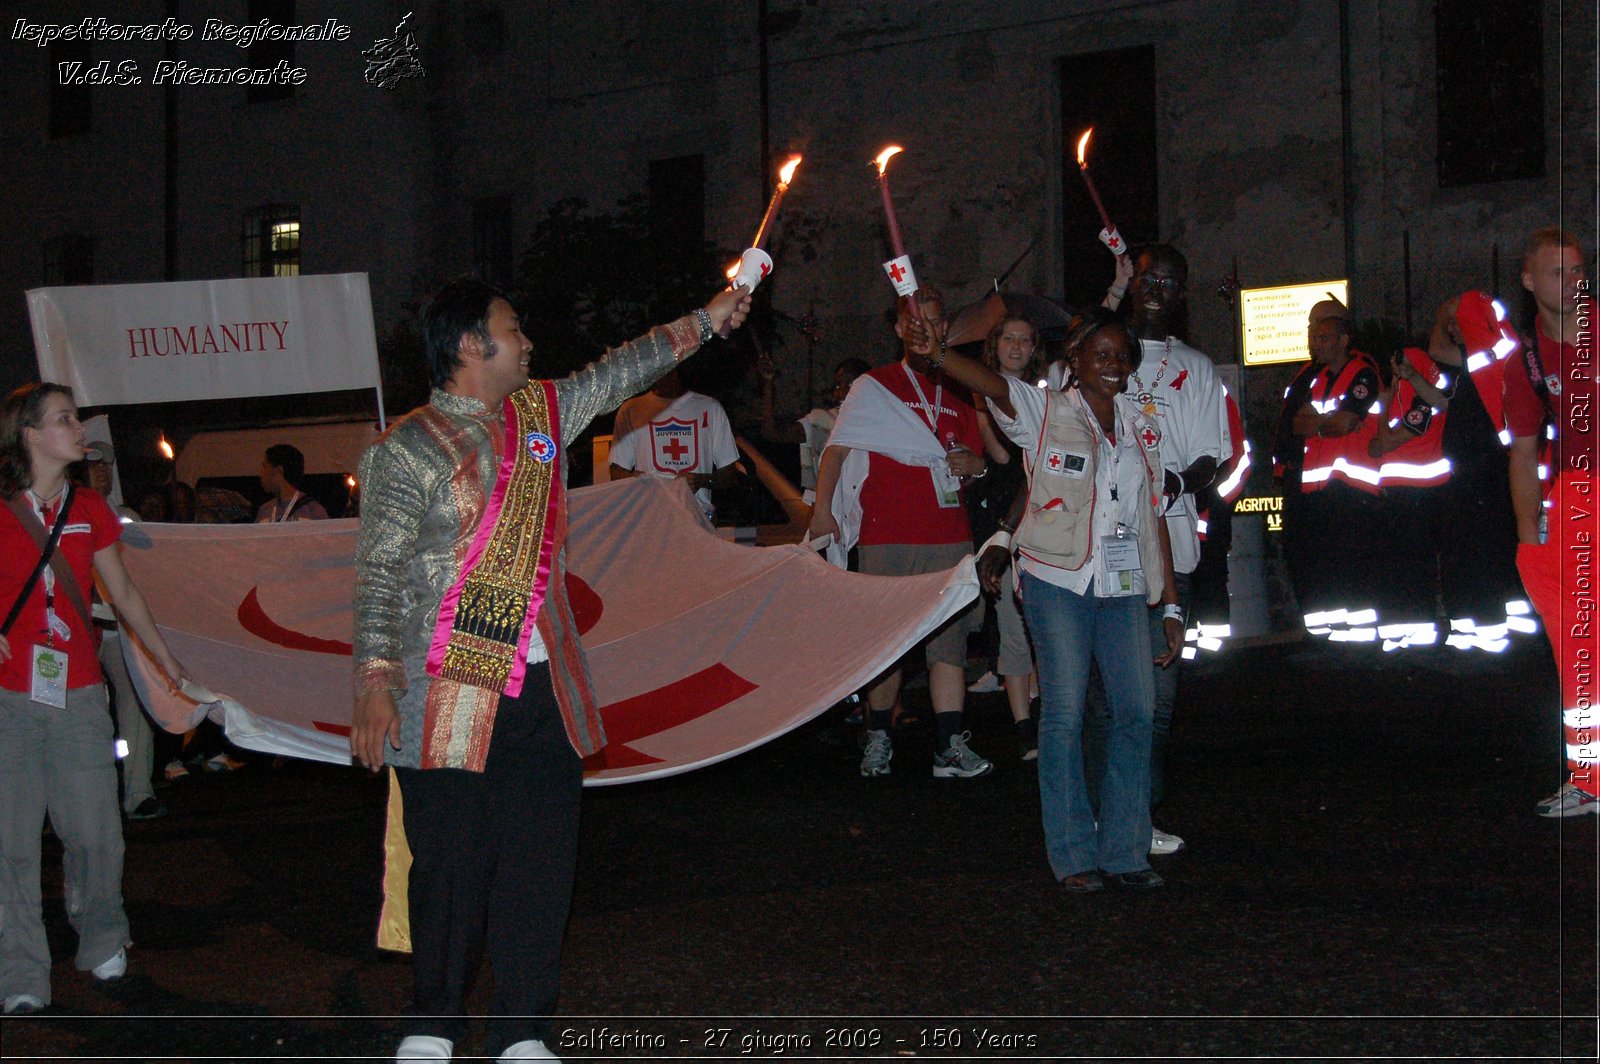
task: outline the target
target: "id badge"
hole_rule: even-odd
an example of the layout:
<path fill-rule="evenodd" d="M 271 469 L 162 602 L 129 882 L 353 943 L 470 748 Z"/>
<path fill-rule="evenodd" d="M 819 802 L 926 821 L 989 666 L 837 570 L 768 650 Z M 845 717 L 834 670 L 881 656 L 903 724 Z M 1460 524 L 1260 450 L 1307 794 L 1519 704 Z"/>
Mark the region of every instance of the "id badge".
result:
<path fill-rule="evenodd" d="M 33 648 L 31 678 L 31 699 L 35 702 L 59 709 L 65 709 L 68 671 L 68 657 L 65 652 L 49 646 L 35 644 Z"/>
<path fill-rule="evenodd" d="M 941 463 L 930 468 L 938 508 L 955 508 L 961 505 L 959 480 L 949 469 L 947 464 Z"/>
<path fill-rule="evenodd" d="M 1137 534 L 1128 534 L 1122 536 L 1110 535 L 1101 537 L 1101 556 L 1106 584 L 1119 594 L 1131 594 L 1135 592 L 1135 574 L 1143 572 L 1139 556 Z"/>

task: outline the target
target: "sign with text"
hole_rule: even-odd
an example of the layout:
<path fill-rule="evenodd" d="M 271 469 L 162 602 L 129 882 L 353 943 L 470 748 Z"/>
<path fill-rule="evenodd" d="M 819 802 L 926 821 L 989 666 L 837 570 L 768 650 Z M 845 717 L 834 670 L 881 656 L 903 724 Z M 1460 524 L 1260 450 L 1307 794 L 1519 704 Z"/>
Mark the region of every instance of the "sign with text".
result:
<path fill-rule="evenodd" d="M 375 388 L 380 383 L 368 278 L 366 273 L 162 283 L 63 287 L 30 290 L 27 296 L 41 379 L 69 385 L 82 406 L 229 398 Z"/>
<path fill-rule="evenodd" d="M 1348 305 L 1348 282 L 1343 279 L 1305 284 L 1240 290 L 1243 362 L 1247 366 L 1278 364 L 1309 360 L 1307 317 L 1313 305 L 1332 297 Z"/>

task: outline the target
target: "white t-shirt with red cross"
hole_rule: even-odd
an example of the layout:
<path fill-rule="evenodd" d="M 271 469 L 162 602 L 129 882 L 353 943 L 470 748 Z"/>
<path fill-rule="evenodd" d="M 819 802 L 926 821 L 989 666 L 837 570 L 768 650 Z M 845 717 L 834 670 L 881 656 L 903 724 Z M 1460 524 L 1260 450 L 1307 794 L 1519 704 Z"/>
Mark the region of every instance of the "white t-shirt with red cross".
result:
<path fill-rule="evenodd" d="M 670 402 L 650 392 L 630 400 L 618 409 L 609 461 L 620 468 L 637 471 L 643 475 L 669 479 L 686 472 L 709 474 L 738 462 L 739 454 L 727 415 L 716 399 L 688 390 Z M 708 488 L 696 493 L 706 513 L 711 514 L 711 494 Z"/>

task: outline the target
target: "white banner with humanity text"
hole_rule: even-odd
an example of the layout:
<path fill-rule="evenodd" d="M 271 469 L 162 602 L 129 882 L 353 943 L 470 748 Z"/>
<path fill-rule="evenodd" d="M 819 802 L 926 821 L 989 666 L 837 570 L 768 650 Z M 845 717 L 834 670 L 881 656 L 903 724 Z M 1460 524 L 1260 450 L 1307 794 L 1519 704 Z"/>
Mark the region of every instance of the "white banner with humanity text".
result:
<path fill-rule="evenodd" d="M 368 278 L 366 273 L 162 283 L 60 287 L 30 290 L 27 296 L 41 379 L 71 386 L 80 406 L 229 398 L 371 388 L 380 383 Z"/>
<path fill-rule="evenodd" d="M 585 781 L 591 785 L 657 778 L 721 761 L 796 728 L 861 687 L 937 627 L 978 598 L 972 559 L 947 572 L 895 579 L 842 572 L 802 546 L 752 547 L 725 541 L 705 525 L 682 481 L 637 478 L 575 491 L 569 495 L 568 591 L 592 671 L 609 744 L 585 763 Z M 124 535 L 124 558 L 173 652 L 196 679 L 186 698 L 166 695 L 151 664 L 134 654 L 133 671 L 153 716 L 171 731 L 183 731 L 209 714 L 240 747 L 346 764 L 351 713 L 355 520 L 261 525 L 132 525 Z"/>

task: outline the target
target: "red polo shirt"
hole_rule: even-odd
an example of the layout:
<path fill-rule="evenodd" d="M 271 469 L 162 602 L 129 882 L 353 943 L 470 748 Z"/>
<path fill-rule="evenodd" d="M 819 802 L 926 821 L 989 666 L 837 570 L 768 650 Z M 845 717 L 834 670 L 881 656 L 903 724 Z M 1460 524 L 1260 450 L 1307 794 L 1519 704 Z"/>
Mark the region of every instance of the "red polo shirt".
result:
<path fill-rule="evenodd" d="M 120 521 L 95 491 L 78 487 L 55 552 L 66 560 L 86 599 L 93 595 L 93 554 L 117 542 L 122 530 Z M 7 635 L 11 656 L 0 664 L 0 687 L 19 692 L 31 691 L 32 645 L 45 642 L 47 630 L 44 581 L 41 575 Z M 0 507 L 0 621 L 10 609 L 39 559 L 39 548 L 9 507 Z M 78 688 L 103 682 L 94 635 L 88 620 L 81 617 L 58 586 L 54 604 L 55 613 L 69 627 L 70 639 L 54 644 L 68 654 L 68 688 Z M 54 508 L 46 508 L 44 518 L 48 528 L 58 516 Z"/>

